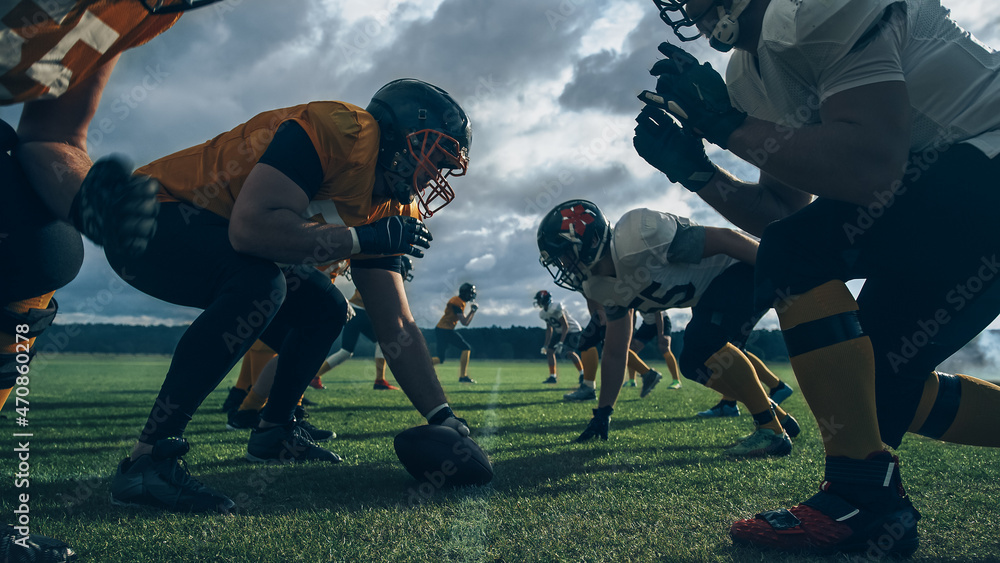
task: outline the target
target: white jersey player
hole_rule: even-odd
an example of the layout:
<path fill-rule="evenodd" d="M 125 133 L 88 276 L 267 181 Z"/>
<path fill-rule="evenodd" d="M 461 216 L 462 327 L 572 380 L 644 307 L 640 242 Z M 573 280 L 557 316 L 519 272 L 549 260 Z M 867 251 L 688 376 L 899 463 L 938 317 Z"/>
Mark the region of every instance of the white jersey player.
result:
<path fill-rule="evenodd" d="M 547 357 L 549 369 L 549 377 L 543 382 L 553 384 L 558 383 L 556 357 L 561 356 L 570 359 L 578 370 L 581 378 L 583 377 L 583 365 L 577 353 L 580 342 L 582 330 L 581 326 L 564 308 L 561 302 L 553 302 L 551 294 L 544 289 L 536 293 L 534 299 L 534 305 L 540 308 L 539 316 L 546 324 L 546 332 L 544 344 L 540 352 Z M 556 331 L 560 332 L 557 341 L 552 343 Z"/>

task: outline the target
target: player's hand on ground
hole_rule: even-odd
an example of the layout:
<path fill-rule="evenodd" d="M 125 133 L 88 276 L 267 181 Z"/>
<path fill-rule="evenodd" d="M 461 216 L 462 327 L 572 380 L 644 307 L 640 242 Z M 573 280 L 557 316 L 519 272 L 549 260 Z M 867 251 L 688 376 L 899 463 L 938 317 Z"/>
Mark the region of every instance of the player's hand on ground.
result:
<path fill-rule="evenodd" d="M 585 442 L 599 436 L 603 440 L 607 440 L 609 431 L 611 413 L 613 413 L 613 407 L 609 406 L 605 406 L 597 409 L 593 409 L 593 417 L 583 432 L 574 442 L 580 443 Z"/>
<path fill-rule="evenodd" d="M 442 420 L 439 425 L 451 427 L 456 430 L 461 436 L 466 437 L 470 436 L 470 430 L 465 420 L 454 416 Z"/>
<path fill-rule="evenodd" d="M 85 177 L 70 209 L 70 220 L 76 229 L 96 244 L 104 247 L 113 253 L 134 256 L 143 254 L 156 231 L 156 218 L 160 205 L 156 197 L 160 188 L 159 182 L 147 176 L 133 175 L 131 163 L 121 156 L 111 155 L 95 162 Z"/>
<path fill-rule="evenodd" d="M 746 120 L 746 114 L 732 107 L 726 85 L 721 75 L 708 63 L 699 64 L 697 59 L 679 47 L 665 42 L 658 47 L 665 58 L 656 62 L 649 73 L 658 77 L 655 93 L 644 90 L 639 96 L 640 100 L 665 110 L 682 122 L 685 129 L 690 130 L 722 148 L 727 148 L 729 136 Z"/>
<path fill-rule="evenodd" d="M 362 254 L 390 255 L 397 254 L 407 254 L 417 257 L 423 257 L 423 253 L 420 248 L 427 249 L 432 238 L 431 234 L 420 220 L 411 217 L 394 216 L 381 219 L 371 224 L 354 227 Z"/>

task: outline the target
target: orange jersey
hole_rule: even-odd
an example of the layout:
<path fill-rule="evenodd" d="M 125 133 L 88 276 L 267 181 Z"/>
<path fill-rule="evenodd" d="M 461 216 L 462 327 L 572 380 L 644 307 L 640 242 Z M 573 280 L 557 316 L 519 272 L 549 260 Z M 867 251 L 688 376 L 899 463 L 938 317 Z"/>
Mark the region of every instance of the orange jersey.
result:
<path fill-rule="evenodd" d="M 464 313 L 466 302 L 462 300 L 459 296 L 455 296 L 450 299 L 446 305 L 444 314 L 436 326 L 439 328 L 452 330 L 456 327 L 459 320 L 455 310 L 456 308 Z"/>
<path fill-rule="evenodd" d="M 363 225 L 388 216 L 399 215 L 419 217 L 416 203 L 404 205 L 390 199 L 373 197 L 379 141 L 379 128 L 373 117 L 359 107 L 342 102 L 327 101 L 310 103 L 261 113 L 243 124 L 204 143 L 157 160 L 139 169 L 138 173 L 151 175 L 163 184 L 160 201 L 185 201 L 228 219 L 249 173 L 259 160 L 282 123 L 291 120 L 297 122 L 308 135 L 318 155 L 323 173 L 321 187 L 306 209 L 305 217 L 318 222 L 348 226 Z"/>
<path fill-rule="evenodd" d="M 143 44 L 172 26 L 181 14 L 151 15 L 138 1 L 106 0 L 15 0 L 2 3 L 0 18 L 0 104 L 13 104 L 37 99 L 58 97 L 87 78 L 97 69 L 125 50 Z"/>

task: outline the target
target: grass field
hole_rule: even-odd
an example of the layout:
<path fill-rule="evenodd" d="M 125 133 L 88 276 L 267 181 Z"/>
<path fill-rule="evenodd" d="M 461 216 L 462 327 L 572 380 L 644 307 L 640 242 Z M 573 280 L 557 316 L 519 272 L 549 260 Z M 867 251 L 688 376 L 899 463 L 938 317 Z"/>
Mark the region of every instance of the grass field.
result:
<path fill-rule="evenodd" d="M 262 466 L 243 461 L 248 433 L 228 431 L 219 408 L 235 372 L 208 399 L 186 432 L 193 449 L 186 458 L 193 475 L 237 500 L 239 516 L 198 516 L 113 507 L 108 502 L 110 474 L 130 449 L 162 380 L 169 358 L 64 356 L 36 362 L 30 387 L 30 489 L 12 488 L 16 424 L 12 397 L 1 422 L 4 523 L 12 520 L 18 493 L 29 492 L 31 530 L 68 540 L 87 562 L 224 562 L 520 562 L 759 561 L 848 561 L 848 557 L 813 558 L 788 556 L 733 547 L 726 533 L 731 522 L 761 510 L 788 506 L 813 494 L 821 479 L 823 454 L 816 424 L 798 393 L 784 404 L 803 424 L 792 455 L 774 460 L 729 461 L 722 448 L 751 430 L 751 417 L 702 421 L 692 415 L 716 402 L 717 395 L 688 381 L 679 392 L 660 387 L 640 401 L 637 388 L 622 390 L 609 442 L 571 444 L 589 419 L 591 404 L 563 404 L 560 395 L 575 386 L 576 376 L 565 369 L 560 386 L 541 385 L 547 371 L 543 363 L 472 361 L 471 372 L 478 385 L 458 385 L 455 362 L 438 368 L 455 411 L 468 419 L 475 438 L 491 455 L 497 477 L 487 487 L 436 492 L 429 500 L 413 495 L 418 486 L 395 459 L 391 438 L 401 430 L 424 422 L 400 392 L 374 392 L 371 361 L 352 360 L 323 379 L 330 389 L 308 395 L 319 403 L 309 421 L 340 434 L 330 447 L 346 459 L 339 465 Z M 913 436 L 901 447 L 904 480 L 920 512 L 922 541 L 914 561 L 1000 561 L 1000 486 L 996 477 L 1000 451 L 943 444 Z M 787 367 L 777 366 L 780 376 L 796 386 Z"/>

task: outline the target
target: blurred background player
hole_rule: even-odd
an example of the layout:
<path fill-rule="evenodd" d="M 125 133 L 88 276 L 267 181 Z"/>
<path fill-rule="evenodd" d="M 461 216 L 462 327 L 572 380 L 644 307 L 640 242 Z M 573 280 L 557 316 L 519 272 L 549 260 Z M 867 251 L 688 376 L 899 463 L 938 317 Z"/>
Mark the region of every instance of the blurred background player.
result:
<path fill-rule="evenodd" d="M 595 400 L 597 398 L 596 391 L 596 379 L 600 362 L 598 347 L 604 344 L 607 321 L 604 308 L 592 299 L 586 299 L 591 318 L 587 325 L 582 332 L 578 351 L 583 367 L 583 373 L 580 378 L 578 389 L 563 395 L 564 400 L 572 402 Z M 646 397 L 662 378 L 661 374 L 644 363 L 635 352 L 630 349 L 627 354 L 627 368 L 641 374 L 643 384 L 639 394 L 641 398 Z"/>
<path fill-rule="evenodd" d="M 365 298 L 378 339 L 398 345 L 401 355 L 387 358 L 408 398 L 429 423 L 447 425 L 468 436 L 468 427 L 451 411 L 403 292 L 399 254 L 422 256 L 432 237 L 417 216 L 428 216 L 446 206 L 455 196 L 446 178 L 465 174 L 472 131 L 465 111 L 443 89 L 415 79 L 391 81 L 376 92 L 366 108 L 335 101 L 316 102 L 265 112 L 208 142 L 163 158 L 141 169 L 157 178 L 163 186 L 158 228 L 145 253 L 138 258 L 106 250 L 110 264 L 138 290 L 172 303 L 204 309 L 180 339 L 152 412 L 130 456 L 120 463 L 110 486 L 115 504 L 139 504 L 179 511 L 230 511 L 234 501 L 196 481 L 179 461 L 190 447 L 181 436 L 196 409 L 258 338 L 278 353 L 274 381 L 257 427 L 251 432 L 245 457 L 257 462 L 342 461 L 338 455 L 317 445 L 295 422 L 295 407 L 348 318 L 348 301 L 316 265 L 350 258 L 354 283 Z M 216 180 L 222 173 L 229 179 L 223 187 Z M 233 162 L 242 163 L 233 175 Z"/>
<path fill-rule="evenodd" d="M 566 312 L 561 302 L 553 303 L 551 294 L 545 290 L 537 291 L 534 297 L 534 305 L 542 310 L 539 314 L 541 319 L 546 322 L 545 340 L 541 350 L 542 354 L 547 356 L 549 371 L 549 377 L 542 383 L 553 384 L 558 382 L 556 356 L 562 356 L 570 359 L 578 371 L 581 382 L 584 376 L 584 369 L 576 350 L 579 346 L 581 335 L 581 326 L 575 319 Z M 551 346 L 553 336 L 556 330 L 560 330 L 558 341 Z"/>
<path fill-rule="evenodd" d="M 769 399 L 756 376 L 754 365 L 741 351 L 752 329 L 767 310 L 755 310 L 753 298 L 753 276 L 757 242 L 731 229 L 698 226 L 688 219 L 646 209 L 629 210 L 613 227 L 595 203 L 583 200 L 570 200 L 554 207 L 542 220 L 537 235 L 542 264 L 550 271 L 557 285 L 582 292 L 584 296 L 604 305 L 607 323 L 601 370 L 604 383 L 594 416 L 578 440 L 607 439 L 611 414 L 622 385 L 634 325 L 633 308 L 643 312 L 692 307 L 692 318 L 685 330 L 680 366 L 685 376 L 718 391 L 739 398 L 753 414 L 755 431 L 726 451 L 733 456 L 783 456 L 791 452 L 790 434 L 799 434 L 798 423 Z M 621 280 L 648 280 L 644 283 L 621 283 Z"/>
<path fill-rule="evenodd" d="M 794 390 L 780 379 L 756 356 L 744 348 L 743 353 L 751 362 L 762 385 L 768 388 L 768 393 L 771 400 L 778 405 L 793 394 Z M 740 415 L 739 407 L 735 398 L 724 395 L 717 404 L 704 411 L 697 412 L 697 416 L 704 418 L 735 417 Z"/>
<path fill-rule="evenodd" d="M 638 355 L 648 343 L 655 340 L 659 351 L 666 363 L 668 370 L 672 376 L 672 381 L 668 388 L 675 390 L 681 388 L 676 358 L 671 349 L 671 335 L 672 325 L 669 317 L 664 310 L 659 312 L 641 313 L 642 322 L 639 327 L 634 331 L 630 345 L 630 349 Z M 628 378 L 623 387 L 636 387 L 635 378 L 638 372 L 630 367 L 628 371 Z"/>
<path fill-rule="evenodd" d="M 142 252 L 155 226 L 157 185 L 149 179 L 132 175 L 131 166 L 118 157 L 105 158 L 92 165 L 87 149 L 87 132 L 108 80 L 122 52 L 145 43 L 171 27 L 182 11 L 206 5 L 219 0 L 166 1 L 140 0 L 65 0 L 37 2 L 11 0 L 0 4 L 0 105 L 23 104 L 17 131 L 0 120 L 0 233 L 4 233 L 0 250 L 0 409 L 15 385 L 19 367 L 29 368 L 35 338 L 51 325 L 58 308 L 52 294 L 75 278 L 83 262 L 82 233 L 99 245 L 119 247 L 128 252 Z M 19 533 L 12 527 L 0 528 L 0 561 L 75 561 L 75 552 L 59 540 Z M 15 359 L 26 351 L 29 364 Z"/>
<path fill-rule="evenodd" d="M 353 356 L 360 335 L 363 335 L 375 344 L 375 363 L 376 373 L 373 388 L 377 390 L 399 390 L 385 379 L 385 359 L 376 337 L 370 318 L 365 310 L 363 300 L 357 289 L 348 301 L 354 311 L 354 316 L 345 327 L 341 337 L 341 349 L 326 358 L 310 384 L 314 389 L 325 389 L 321 377 Z M 413 280 L 412 262 L 408 256 L 401 256 L 401 275 L 404 282 Z"/>
<path fill-rule="evenodd" d="M 460 350 L 459 382 L 468 383 L 476 383 L 468 374 L 468 366 L 471 353 L 471 348 L 465 339 L 455 330 L 458 323 L 468 327 L 478 308 L 475 300 L 477 295 L 475 285 L 466 282 L 460 286 L 458 295 L 450 298 L 445 307 L 444 313 L 435 328 L 436 347 L 437 355 L 432 359 L 435 365 L 444 363 L 448 347 L 454 347 Z M 468 303 L 470 310 L 468 317 L 464 312 Z"/>

